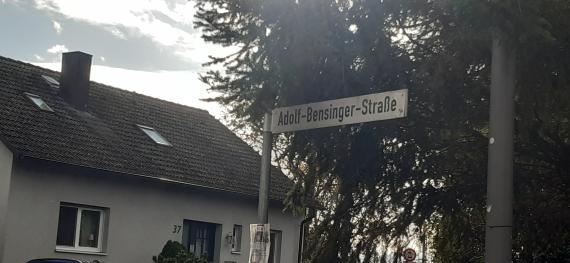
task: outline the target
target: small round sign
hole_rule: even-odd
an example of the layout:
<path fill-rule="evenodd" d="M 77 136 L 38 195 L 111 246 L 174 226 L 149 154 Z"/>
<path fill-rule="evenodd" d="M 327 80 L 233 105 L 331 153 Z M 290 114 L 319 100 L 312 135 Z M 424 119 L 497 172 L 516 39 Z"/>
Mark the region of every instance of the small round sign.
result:
<path fill-rule="evenodd" d="M 408 248 L 403 251 L 403 256 L 406 261 L 411 261 L 415 260 L 416 256 L 416 254 L 415 250 L 411 249 L 412 248 Z"/>

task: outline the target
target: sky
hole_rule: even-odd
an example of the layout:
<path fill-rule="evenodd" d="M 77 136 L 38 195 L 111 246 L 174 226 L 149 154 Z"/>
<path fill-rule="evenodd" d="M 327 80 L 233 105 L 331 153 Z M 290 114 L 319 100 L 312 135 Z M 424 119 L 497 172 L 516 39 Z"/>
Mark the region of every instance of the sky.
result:
<path fill-rule="evenodd" d="M 200 65 L 208 60 L 208 55 L 222 56 L 232 50 L 204 42 L 200 37 L 200 32 L 193 27 L 194 2 L 186 0 L 0 0 L 0 55 L 59 71 L 61 67 L 61 53 L 69 51 L 82 51 L 93 55 L 91 80 L 154 97 L 207 110 L 220 120 L 224 111 L 218 104 L 199 100 L 216 95 L 207 91 L 207 86 L 198 79 L 199 74 L 207 70 Z"/>

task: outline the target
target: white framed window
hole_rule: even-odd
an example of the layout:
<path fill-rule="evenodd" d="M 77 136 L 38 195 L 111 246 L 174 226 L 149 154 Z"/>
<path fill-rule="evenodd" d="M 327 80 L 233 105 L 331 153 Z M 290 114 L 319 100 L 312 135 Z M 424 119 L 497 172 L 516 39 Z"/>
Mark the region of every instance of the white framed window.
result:
<path fill-rule="evenodd" d="M 159 132 L 154 129 L 154 128 L 142 125 L 137 125 L 140 129 L 156 143 L 162 145 L 168 146 L 172 146 Z"/>
<path fill-rule="evenodd" d="M 106 222 L 107 210 L 104 209 L 65 203 L 61 203 L 59 211 L 59 217 L 57 233 L 56 250 L 61 251 L 96 252 L 103 252 L 104 232 L 103 230 Z"/>
<path fill-rule="evenodd" d="M 281 246 L 282 232 L 278 230 L 271 230 L 270 233 L 270 250 L 268 263 L 280 263 L 281 253 Z"/>
<path fill-rule="evenodd" d="M 233 253 L 237 253 L 237 254 L 241 253 L 242 232 L 242 226 L 240 225 L 234 225 L 233 228 L 233 236 L 231 252 Z"/>
<path fill-rule="evenodd" d="M 46 111 L 53 112 L 53 109 L 39 96 L 35 94 L 25 92 L 24 94 L 40 109 Z"/>

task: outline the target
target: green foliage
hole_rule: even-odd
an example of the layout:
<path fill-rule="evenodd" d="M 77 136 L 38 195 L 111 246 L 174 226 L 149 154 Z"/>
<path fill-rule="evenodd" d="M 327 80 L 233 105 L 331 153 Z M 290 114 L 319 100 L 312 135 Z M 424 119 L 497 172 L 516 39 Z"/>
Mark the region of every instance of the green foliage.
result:
<path fill-rule="evenodd" d="M 196 26 L 203 31 L 205 40 L 224 45 L 239 46 L 239 51 L 227 57 L 212 59 L 211 65 L 224 65 L 223 70 L 210 70 L 201 79 L 221 95 L 211 99 L 225 105 L 234 119 L 233 126 L 259 132 L 263 113 L 271 108 L 405 88 L 409 89 L 409 117 L 403 119 L 282 134 L 277 138 L 278 160 L 292 172 L 296 183 L 287 204 L 291 207 L 305 207 L 312 196 L 327 208 L 314 214 L 305 254 L 309 262 L 356 262 L 393 261 L 392 251 L 418 235 L 412 228 L 432 229 L 431 244 L 436 262 L 481 262 L 483 249 L 489 90 L 491 58 L 490 47 L 493 32 L 506 32 L 510 45 L 517 50 L 517 77 L 516 120 L 514 261 L 519 262 L 562 262 L 567 257 L 570 228 L 569 194 L 570 136 L 570 77 L 570 5 L 568 1 L 502 0 L 495 1 L 463 0 L 426 1 L 410 0 L 197 0 Z"/>
<path fill-rule="evenodd" d="M 167 242 L 158 256 L 153 256 L 153 262 L 156 263 L 207 263 L 207 260 L 203 258 L 195 256 L 193 253 L 188 252 L 186 248 L 182 244 L 178 242 L 169 240 Z"/>
<path fill-rule="evenodd" d="M 476 211 L 468 209 L 452 214 L 447 214 L 436 220 L 436 225 L 434 226 L 437 231 L 433 239 L 434 249 L 437 253 L 435 255 L 434 262 L 450 263 L 461 262 L 469 263 L 473 262 L 483 262 L 484 248 L 484 229 L 485 219 L 483 211 Z"/>

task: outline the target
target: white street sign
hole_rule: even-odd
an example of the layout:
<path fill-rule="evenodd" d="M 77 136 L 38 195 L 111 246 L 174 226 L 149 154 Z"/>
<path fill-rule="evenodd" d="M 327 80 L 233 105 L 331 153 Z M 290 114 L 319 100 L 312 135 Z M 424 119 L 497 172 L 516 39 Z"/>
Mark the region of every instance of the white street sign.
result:
<path fill-rule="evenodd" d="M 408 89 L 399 90 L 386 92 L 319 102 L 293 106 L 274 109 L 272 112 L 271 132 L 276 133 L 319 128 L 383 120 L 407 117 Z"/>

